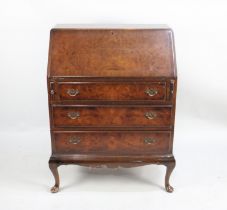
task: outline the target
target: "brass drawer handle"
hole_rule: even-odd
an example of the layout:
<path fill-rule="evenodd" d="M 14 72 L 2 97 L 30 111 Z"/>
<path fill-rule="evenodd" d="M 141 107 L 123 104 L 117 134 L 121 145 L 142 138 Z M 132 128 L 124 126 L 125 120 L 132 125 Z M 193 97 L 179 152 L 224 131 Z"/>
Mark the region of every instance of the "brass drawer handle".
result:
<path fill-rule="evenodd" d="M 73 144 L 77 144 L 81 141 L 80 137 L 72 136 L 69 138 L 69 143 Z"/>
<path fill-rule="evenodd" d="M 157 115 L 156 113 L 150 112 L 146 112 L 145 115 L 146 118 L 150 120 L 154 119 Z"/>
<path fill-rule="evenodd" d="M 152 138 L 147 137 L 145 138 L 144 139 L 144 143 L 147 144 L 153 144 L 157 142 L 157 140 Z"/>
<path fill-rule="evenodd" d="M 75 96 L 79 94 L 79 90 L 77 89 L 68 89 L 67 92 L 68 95 L 71 96 Z"/>
<path fill-rule="evenodd" d="M 67 114 L 69 118 L 74 119 L 76 119 L 80 117 L 80 113 L 78 112 L 70 112 Z"/>
<path fill-rule="evenodd" d="M 157 90 L 153 89 L 148 89 L 144 92 L 148 95 L 151 96 L 151 97 L 156 95 L 158 92 Z"/>

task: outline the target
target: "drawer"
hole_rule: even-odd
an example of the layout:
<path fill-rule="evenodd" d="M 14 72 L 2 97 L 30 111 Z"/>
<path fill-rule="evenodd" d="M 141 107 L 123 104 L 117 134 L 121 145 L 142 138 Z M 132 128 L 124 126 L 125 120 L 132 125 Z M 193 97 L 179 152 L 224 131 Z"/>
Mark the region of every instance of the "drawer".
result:
<path fill-rule="evenodd" d="M 116 83 L 106 82 L 96 82 L 92 83 L 82 82 L 78 83 L 74 82 L 59 82 L 57 88 L 57 98 L 60 100 L 118 100 L 149 100 L 164 101 L 166 98 L 166 82 L 149 82 L 145 83 L 139 82 Z"/>
<path fill-rule="evenodd" d="M 88 131 L 66 132 L 62 132 L 54 132 L 53 134 L 54 152 L 60 154 L 104 154 L 113 155 L 136 154 L 140 155 L 147 154 L 167 154 L 171 152 L 172 148 L 171 135 L 171 131 L 164 131 L 160 132 L 154 131 L 155 132 L 147 131 Z"/>
<path fill-rule="evenodd" d="M 120 127 L 139 126 L 165 127 L 171 125 L 171 107 L 163 107 L 141 106 L 130 105 L 124 106 L 98 106 L 90 105 L 84 106 L 75 105 L 71 106 L 52 106 L 53 121 L 54 127 L 68 127 L 91 126 L 97 127 L 120 126 Z"/>

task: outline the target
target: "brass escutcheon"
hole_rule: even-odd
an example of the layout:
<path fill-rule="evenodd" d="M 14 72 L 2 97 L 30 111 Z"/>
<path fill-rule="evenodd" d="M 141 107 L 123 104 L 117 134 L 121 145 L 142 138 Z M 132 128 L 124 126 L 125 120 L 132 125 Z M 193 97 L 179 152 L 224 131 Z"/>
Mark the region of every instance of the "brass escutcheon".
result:
<path fill-rule="evenodd" d="M 157 140 L 152 138 L 147 137 L 145 138 L 144 139 L 144 143 L 147 144 L 152 144 L 156 143 Z"/>
<path fill-rule="evenodd" d="M 73 144 L 77 144 L 81 141 L 80 137 L 75 136 L 71 136 L 69 139 L 69 143 Z"/>
<path fill-rule="evenodd" d="M 150 112 L 146 112 L 145 115 L 146 118 L 150 120 L 154 119 L 157 115 L 156 113 Z"/>
<path fill-rule="evenodd" d="M 79 94 L 79 90 L 77 89 L 68 89 L 67 92 L 68 95 L 71 96 L 75 96 Z"/>
<path fill-rule="evenodd" d="M 80 113 L 78 112 L 70 112 L 67 114 L 69 118 L 74 119 L 76 119 L 80 117 Z"/>
<path fill-rule="evenodd" d="M 151 96 L 151 97 L 156 95 L 158 92 L 157 90 L 153 89 L 148 89 L 144 91 L 146 92 L 145 93 L 150 96 Z"/>

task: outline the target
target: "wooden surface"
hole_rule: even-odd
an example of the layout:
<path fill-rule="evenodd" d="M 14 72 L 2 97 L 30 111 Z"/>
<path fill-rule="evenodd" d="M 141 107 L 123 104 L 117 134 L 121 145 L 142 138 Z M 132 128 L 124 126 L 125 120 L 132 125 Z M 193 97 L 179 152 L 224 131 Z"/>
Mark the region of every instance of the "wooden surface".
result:
<path fill-rule="evenodd" d="M 109 127 L 122 126 L 120 127 L 142 126 L 159 127 L 164 126 L 162 127 L 167 127 L 171 125 L 171 107 L 154 107 L 134 106 L 130 106 L 88 106 L 84 107 L 78 106 L 61 106 L 53 107 L 53 125 L 56 127 L 72 127 L 84 126 Z M 70 113 L 79 113 L 79 117 L 75 119 L 71 119 L 68 115 Z M 154 119 L 149 119 L 144 115 L 151 114 Z"/>
<path fill-rule="evenodd" d="M 174 61 L 173 36 L 171 29 L 115 29 L 72 29 L 53 29 L 51 32 L 51 38 L 49 62 L 49 71 L 48 75 L 52 77 L 54 76 L 81 77 L 172 77 L 176 76 Z"/>
<path fill-rule="evenodd" d="M 76 28 L 68 27 L 64 28 L 61 26 L 51 31 L 47 82 L 48 90 L 52 153 L 49 162 L 49 167 L 55 178 L 55 184 L 51 191 L 58 192 L 60 182 L 57 167 L 64 164 L 75 164 L 93 167 L 132 167 L 150 164 L 161 164 L 166 166 L 165 187 L 168 193 L 174 191 L 168 182 L 175 165 L 175 160 L 172 153 L 175 115 L 176 91 L 177 83 L 173 33 L 168 27 L 130 26 L 120 27 L 115 26 L 110 28 L 81 26 Z"/>
<path fill-rule="evenodd" d="M 171 132 L 165 132 L 167 131 L 159 132 L 154 132 L 146 131 L 148 132 L 136 131 L 127 132 L 111 131 L 81 131 L 77 132 L 54 132 L 54 137 L 55 150 L 56 154 L 93 154 L 116 155 L 131 155 L 152 154 L 156 155 L 159 154 L 171 154 Z M 149 139 L 151 141 L 149 144 Z"/>
<path fill-rule="evenodd" d="M 90 83 L 86 82 L 82 83 L 70 82 L 59 82 L 57 87 L 56 98 L 60 100 L 104 100 L 117 101 L 121 100 L 125 101 L 130 100 L 151 100 L 164 101 L 166 98 L 166 82 L 146 82 L 148 83 L 140 82 L 142 83 L 134 82 L 123 83 L 121 82 L 100 82 Z M 157 91 L 152 94 L 149 95 L 149 91 L 153 91 Z"/>

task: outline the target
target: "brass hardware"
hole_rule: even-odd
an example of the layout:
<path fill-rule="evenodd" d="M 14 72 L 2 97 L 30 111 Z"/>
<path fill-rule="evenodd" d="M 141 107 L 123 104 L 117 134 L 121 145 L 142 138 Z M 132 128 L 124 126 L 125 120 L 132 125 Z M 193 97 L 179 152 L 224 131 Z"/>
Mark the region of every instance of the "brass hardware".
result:
<path fill-rule="evenodd" d="M 54 90 L 52 89 L 50 92 L 51 96 L 52 95 L 54 94 Z"/>
<path fill-rule="evenodd" d="M 145 115 L 146 118 L 150 120 L 154 119 L 157 115 L 156 113 L 150 112 L 146 112 Z"/>
<path fill-rule="evenodd" d="M 71 96 L 75 96 L 79 94 L 79 90 L 77 89 L 68 89 L 67 92 L 67 94 Z"/>
<path fill-rule="evenodd" d="M 147 144 L 153 144 L 157 142 L 157 140 L 152 138 L 147 137 L 145 138 L 144 139 L 144 143 Z"/>
<path fill-rule="evenodd" d="M 151 97 L 156 95 L 158 92 L 157 90 L 153 89 L 148 89 L 144 92 L 148 95 L 151 96 Z"/>
<path fill-rule="evenodd" d="M 80 113 L 78 112 L 69 112 L 68 115 L 68 117 L 72 119 L 76 119 L 80 117 Z"/>
<path fill-rule="evenodd" d="M 76 144 L 77 144 L 81 141 L 80 137 L 72 136 L 69 138 L 69 143 Z"/>

